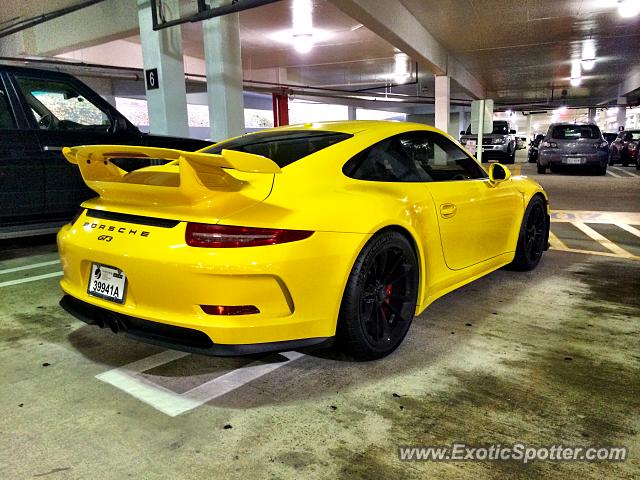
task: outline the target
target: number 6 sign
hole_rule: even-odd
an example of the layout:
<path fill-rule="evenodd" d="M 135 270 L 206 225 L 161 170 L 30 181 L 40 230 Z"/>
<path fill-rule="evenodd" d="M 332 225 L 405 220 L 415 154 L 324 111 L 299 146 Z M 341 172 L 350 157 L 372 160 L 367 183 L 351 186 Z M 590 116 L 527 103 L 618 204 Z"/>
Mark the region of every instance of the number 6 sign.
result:
<path fill-rule="evenodd" d="M 146 85 L 146 89 L 149 90 L 158 89 L 159 87 L 158 71 L 156 67 L 152 69 L 145 70 Z"/>

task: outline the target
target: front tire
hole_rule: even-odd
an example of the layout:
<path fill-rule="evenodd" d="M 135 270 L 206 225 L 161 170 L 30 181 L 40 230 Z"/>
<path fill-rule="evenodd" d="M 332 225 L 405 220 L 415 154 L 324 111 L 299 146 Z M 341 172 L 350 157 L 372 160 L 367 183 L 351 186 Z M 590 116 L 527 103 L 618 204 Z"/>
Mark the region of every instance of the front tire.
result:
<path fill-rule="evenodd" d="M 543 166 L 538 163 L 537 164 L 537 173 L 540 174 L 546 174 L 547 167 Z"/>
<path fill-rule="evenodd" d="M 359 255 L 349 276 L 343 297 L 338 320 L 337 337 L 343 351 L 357 360 L 373 360 L 387 356 L 397 348 L 405 337 L 415 313 L 418 295 L 419 269 L 416 254 L 410 242 L 400 233 L 390 231 L 375 235 L 365 246 Z"/>
<path fill-rule="evenodd" d="M 522 223 L 514 260 L 509 266 L 515 270 L 524 271 L 533 270 L 538 264 L 544 251 L 548 237 L 548 228 L 545 202 L 541 197 L 535 196 L 530 202 L 525 212 Z"/>

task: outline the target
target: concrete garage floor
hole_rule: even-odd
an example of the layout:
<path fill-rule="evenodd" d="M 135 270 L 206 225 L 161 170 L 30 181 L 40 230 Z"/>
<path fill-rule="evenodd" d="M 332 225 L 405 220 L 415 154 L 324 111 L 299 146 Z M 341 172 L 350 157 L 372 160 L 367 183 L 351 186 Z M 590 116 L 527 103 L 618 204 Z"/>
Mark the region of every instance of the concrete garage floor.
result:
<path fill-rule="evenodd" d="M 288 362 L 281 354 L 231 360 L 177 354 L 142 344 L 75 321 L 58 307 L 57 276 L 11 286 L 11 281 L 58 272 L 52 238 L 2 245 L 0 252 L 0 445 L 0 478 L 122 479 L 191 478 L 387 478 L 639 478 L 640 466 L 640 261 L 597 250 L 602 244 L 567 227 L 552 226 L 563 245 L 597 254 L 550 250 L 536 271 L 525 274 L 501 270 L 439 300 L 416 319 L 404 344 L 387 360 L 355 364 L 330 351 L 317 351 Z M 397 445 L 443 445 L 456 441 L 472 444 L 503 443 L 628 446 L 630 459 L 623 463 L 491 462 L 399 462 Z M 554 209 L 640 212 L 640 178 L 620 174 L 620 178 L 549 175 L 539 178 L 549 190 Z M 173 417 L 138 399 L 143 398 L 160 408 L 161 398 L 178 399 L 185 392 L 206 382 L 210 398 L 226 385 L 215 379 L 223 376 L 235 389 Z M 616 245 L 639 256 L 640 238 L 609 231 Z M 254 369 L 272 370 L 244 384 L 241 375 Z M 529 175 L 534 167 L 526 164 L 516 166 Z M 129 365 L 126 370 L 109 371 L 142 360 L 146 365 Z M 135 379 L 137 387 L 128 387 L 123 379 Z M 39 268 L 14 270 L 44 262 Z M 137 398 L 121 388 L 134 388 Z"/>

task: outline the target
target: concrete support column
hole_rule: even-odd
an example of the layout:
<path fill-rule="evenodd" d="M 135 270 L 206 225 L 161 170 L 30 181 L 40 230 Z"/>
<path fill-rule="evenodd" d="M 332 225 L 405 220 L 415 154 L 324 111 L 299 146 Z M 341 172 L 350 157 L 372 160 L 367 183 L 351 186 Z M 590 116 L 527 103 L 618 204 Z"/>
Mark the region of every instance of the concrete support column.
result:
<path fill-rule="evenodd" d="M 448 132 L 450 117 L 450 76 L 435 76 L 435 127 L 445 132 Z"/>
<path fill-rule="evenodd" d="M 183 56 L 180 26 L 154 31 L 152 27 L 152 12 L 149 0 L 138 0 L 138 17 L 143 56 L 144 70 L 157 69 L 157 84 L 159 88 L 151 89 L 146 92 L 151 133 L 181 136 L 189 136 Z M 178 0 L 163 0 L 164 16 L 169 20 L 178 17 Z"/>
<path fill-rule="evenodd" d="M 245 129 L 244 120 L 243 79 L 238 12 L 203 21 L 203 31 L 206 74 L 211 138 L 217 141 L 243 134 Z"/>
<path fill-rule="evenodd" d="M 462 131 L 466 131 L 467 127 L 468 127 L 467 112 L 465 111 L 465 107 L 460 107 L 459 120 L 458 131 L 458 135 Z M 457 135 L 456 138 L 459 138 Z"/>
<path fill-rule="evenodd" d="M 493 100 L 489 99 L 477 100 L 472 102 L 471 125 L 471 134 L 477 134 L 476 157 L 480 163 L 482 160 L 482 153 L 483 135 L 486 133 L 491 133 L 493 120 Z"/>
<path fill-rule="evenodd" d="M 596 123 L 596 117 L 597 109 L 592 107 L 588 109 L 588 121 L 591 122 Z"/>
<path fill-rule="evenodd" d="M 357 118 L 357 111 L 356 107 L 349 106 L 348 109 L 348 120 L 356 120 Z"/>
<path fill-rule="evenodd" d="M 620 106 L 618 107 L 617 118 L 617 122 L 618 128 L 623 127 L 624 129 L 626 122 L 626 107 L 624 106 Z"/>
<path fill-rule="evenodd" d="M 273 105 L 274 127 L 284 126 L 289 125 L 288 92 L 283 88 L 281 92 L 274 92 L 272 95 Z"/>
<path fill-rule="evenodd" d="M 527 133 L 525 146 L 530 142 L 532 141 L 532 127 L 533 115 L 530 113 L 527 117 L 527 121 L 526 125 Z"/>

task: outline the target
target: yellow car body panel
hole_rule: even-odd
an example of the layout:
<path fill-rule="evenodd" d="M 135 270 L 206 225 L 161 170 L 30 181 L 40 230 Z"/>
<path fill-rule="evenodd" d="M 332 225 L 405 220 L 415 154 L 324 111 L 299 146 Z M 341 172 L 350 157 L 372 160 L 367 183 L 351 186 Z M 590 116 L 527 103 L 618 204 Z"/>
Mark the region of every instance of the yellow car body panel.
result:
<path fill-rule="evenodd" d="M 123 173 L 100 180 L 105 173 L 84 171 L 101 196 L 84 203 L 85 212 L 72 224 L 65 226 L 57 236 L 64 274 L 60 287 L 69 295 L 88 304 L 141 319 L 203 331 L 215 344 L 256 344 L 333 336 L 347 279 L 360 251 L 374 234 L 385 228 L 396 228 L 411 236 L 419 260 L 420 284 L 417 313 L 444 294 L 513 261 L 525 209 L 534 195 L 547 196 L 538 183 L 520 175 L 493 183 L 489 178 L 463 181 L 397 183 L 356 180 L 344 175 L 341 168 L 350 158 L 375 143 L 398 133 L 417 131 L 434 131 L 459 144 L 443 132 L 422 124 L 354 121 L 318 123 L 285 127 L 279 130 L 318 130 L 348 133 L 354 136 L 323 149 L 282 168 L 282 172 L 270 172 L 258 158 L 235 159 L 234 167 L 222 166 L 220 157 L 207 166 L 206 153 L 189 159 L 187 153 L 164 166 L 154 166 L 129 174 L 130 184 Z M 291 243 L 244 248 L 196 248 L 185 244 L 186 222 L 313 231 L 309 238 Z M 121 305 L 87 294 L 91 262 L 115 267 L 125 272 L 128 282 L 126 302 Z M 121 221 L 87 216 L 92 211 L 105 211 L 138 216 L 172 219 L 179 223 L 173 228 L 133 225 Z M 218 316 L 205 314 L 200 305 L 256 305 L 260 314 L 229 316 Z M 73 161 L 81 161 L 94 151 L 96 161 L 109 161 L 97 147 L 85 147 L 66 154 Z M 256 162 L 259 173 L 239 172 L 246 165 Z M 98 240 L 101 233 L 113 237 L 109 242 Z"/>

